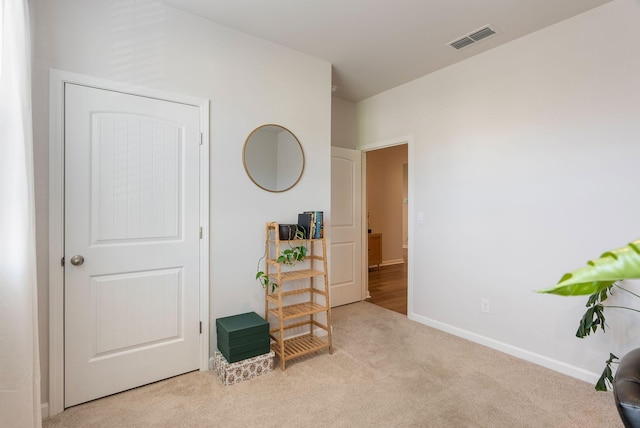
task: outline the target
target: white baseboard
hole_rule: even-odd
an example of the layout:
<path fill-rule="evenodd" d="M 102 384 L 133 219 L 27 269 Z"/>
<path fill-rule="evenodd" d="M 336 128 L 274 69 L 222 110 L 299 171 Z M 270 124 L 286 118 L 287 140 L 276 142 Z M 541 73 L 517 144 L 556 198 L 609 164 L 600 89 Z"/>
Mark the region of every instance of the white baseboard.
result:
<path fill-rule="evenodd" d="M 49 403 L 47 402 L 45 403 L 41 403 L 41 415 L 43 420 L 48 417 L 49 417 Z"/>
<path fill-rule="evenodd" d="M 581 380 L 593 384 L 599 379 L 600 375 L 545 356 L 526 350 L 459 328 L 422 316 L 411 313 L 408 317 L 409 319 L 459 337 L 463 338 L 524 360 Z"/>

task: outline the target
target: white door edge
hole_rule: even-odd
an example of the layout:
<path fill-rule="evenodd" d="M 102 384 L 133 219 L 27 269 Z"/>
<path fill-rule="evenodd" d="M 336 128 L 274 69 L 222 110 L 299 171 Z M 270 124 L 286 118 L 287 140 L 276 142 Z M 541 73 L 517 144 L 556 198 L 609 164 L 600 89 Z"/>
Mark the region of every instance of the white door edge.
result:
<path fill-rule="evenodd" d="M 50 72 L 49 163 L 49 402 L 49 417 L 61 413 L 64 409 L 64 271 L 61 264 L 61 260 L 64 254 L 64 84 L 70 83 L 191 105 L 200 108 L 200 123 L 203 143 L 200 147 L 200 224 L 202 228 L 202 238 L 200 242 L 200 270 L 199 274 L 200 286 L 200 319 L 202 323 L 202 334 L 200 334 L 199 367 L 202 372 L 209 369 L 209 197 L 209 100 L 167 92 L 149 88 L 58 70 L 52 68 Z"/>
<path fill-rule="evenodd" d="M 367 158 L 366 153 L 363 149 L 361 152 L 361 192 L 362 196 L 361 207 L 361 217 L 363 220 L 361 223 L 361 245 L 362 251 L 361 258 L 363 291 L 362 289 L 363 296 L 363 300 L 372 298 L 371 297 L 369 289 L 368 270 L 368 251 L 363 250 L 368 248 L 368 215 L 367 206 L 368 202 L 367 197 L 367 188 L 366 184 L 367 180 L 367 165 L 366 160 Z"/>

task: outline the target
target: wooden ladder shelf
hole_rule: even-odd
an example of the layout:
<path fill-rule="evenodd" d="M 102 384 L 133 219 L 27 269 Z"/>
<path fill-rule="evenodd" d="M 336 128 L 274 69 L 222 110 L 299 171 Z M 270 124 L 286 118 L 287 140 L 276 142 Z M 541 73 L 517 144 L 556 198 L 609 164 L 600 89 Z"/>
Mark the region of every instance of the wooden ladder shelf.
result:
<path fill-rule="evenodd" d="M 265 272 L 271 282 L 276 283 L 277 287 L 272 292 L 271 287 L 265 287 L 265 320 L 275 320 L 270 329 L 270 336 L 272 340 L 271 348 L 279 357 L 281 369 L 285 370 L 287 361 L 308 354 L 328 349 L 329 354 L 333 353 L 329 293 L 329 288 L 325 238 L 311 239 L 279 240 L 279 224 L 274 222 L 266 222 L 266 255 Z M 277 262 L 278 256 L 290 246 L 298 246 L 307 245 L 307 254 L 305 259 L 292 266 L 285 265 Z M 318 329 L 324 330 L 327 334 L 317 335 Z M 285 337 L 286 331 L 292 331 L 292 337 Z"/>

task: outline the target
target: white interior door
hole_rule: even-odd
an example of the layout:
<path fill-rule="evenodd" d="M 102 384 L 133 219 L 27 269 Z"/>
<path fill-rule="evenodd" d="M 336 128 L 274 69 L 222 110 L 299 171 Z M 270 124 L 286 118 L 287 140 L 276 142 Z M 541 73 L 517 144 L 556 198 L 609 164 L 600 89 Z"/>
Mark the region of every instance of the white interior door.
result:
<path fill-rule="evenodd" d="M 332 147 L 331 186 L 331 213 L 330 276 L 330 295 L 332 307 L 360 301 L 364 299 L 362 238 L 361 207 L 362 200 L 361 181 L 361 151 Z"/>
<path fill-rule="evenodd" d="M 65 408 L 70 406 L 199 368 L 199 109 L 193 106 L 66 83 L 65 88 L 65 341 Z M 77 256 L 85 258 L 81 264 Z"/>

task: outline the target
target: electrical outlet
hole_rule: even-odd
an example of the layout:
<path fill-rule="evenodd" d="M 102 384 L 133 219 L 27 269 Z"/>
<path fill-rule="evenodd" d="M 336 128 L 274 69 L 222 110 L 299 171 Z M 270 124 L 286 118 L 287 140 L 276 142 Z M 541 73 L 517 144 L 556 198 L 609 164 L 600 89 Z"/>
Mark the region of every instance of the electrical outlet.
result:
<path fill-rule="evenodd" d="M 490 303 L 489 299 L 485 298 L 481 298 L 481 311 L 484 313 L 490 313 Z"/>

